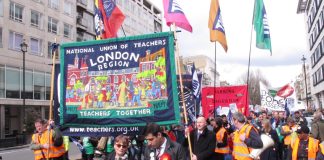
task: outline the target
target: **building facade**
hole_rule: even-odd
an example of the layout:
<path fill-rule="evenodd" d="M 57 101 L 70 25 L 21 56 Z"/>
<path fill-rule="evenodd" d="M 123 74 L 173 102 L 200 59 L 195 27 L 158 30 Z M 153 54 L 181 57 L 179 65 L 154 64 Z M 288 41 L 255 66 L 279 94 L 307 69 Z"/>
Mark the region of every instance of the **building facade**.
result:
<path fill-rule="evenodd" d="M 324 32 L 323 27 L 324 29 L 324 4 L 322 0 L 299 0 L 297 11 L 297 13 L 304 13 L 305 16 L 307 36 L 309 48 L 309 52 L 306 57 L 307 61 L 310 66 L 310 70 L 308 74 L 310 75 L 310 90 L 313 102 L 314 108 L 323 108 L 324 96 L 324 75 L 323 77 L 324 71 Z"/>
<path fill-rule="evenodd" d="M 116 3 L 117 5 L 124 14 L 125 16 L 125 20 L 123 24 L 121 29 L 119 29 L 118 34 L 119 37 L 147 34 L 152 33 L 161 32 L 162 30 L 162 12 L 148 0 L 117 0 Z"/>
<path fill-rule="evenodd" d="M 204 55 L 199 55 L 195 56 L 183 57 L 182 60 L 184 65 L 187 65 L 188 73 L 191 73 L 191 67 L 194 62 L 196 70 L 203 75 L 202 80 L 202 86 L 220 86 L 220 74 L 216 71 L 215 66 L 215 62 L 210 58 Z"/>
<path fill-rule="evenodd" d="M 297 100 L 299 101 L 303 101 L 305 103 L 303 104 L 308 104 L 308 107 L 314 107 L 313 100 L 311 94 L 311 88 L 310 73 L 310 69 L 309 65 L 305 64 L 305 69 L 304 71 L 304 66 L 302 66 L 300 71 L 301 71 L 299 75 L 298 74 L 294 83 L 295 91 Z M 306 95 L 306 87 L 307 89 L 307 97 Z M 306 99 L 307 98 L 307 101 Z"/>
<path fill-rule="evenodd" d="M 51 81 L 51 75 L 52 51 L 51 47 L 54 42 L 59 43 L 92 40 L 95 38 L 94 20 L 94 0 L 0 0 L 0 139 L 15 136 L 24 132 L 31 133 L 34 129 L 34 121 L 35 117 L 48 118 Z M 149 33 L 160 32 L 162 29 L 162 23 L 161 12 L 147 0 L 118 0 L 117 4 L 126 16 L 123 26 L 118 33 L 120 37 L 125 35 L 128 36 Z M 25 55 L 25 80 L 23 77 L 23 55 L 20 45 L 23 41 L 28 44 L 28 49 Z M 25 94 L 23 94 L 23 84 L 25 84 Z M 23 99 L 25 99 L 25 107 L 23 104 Z"/>

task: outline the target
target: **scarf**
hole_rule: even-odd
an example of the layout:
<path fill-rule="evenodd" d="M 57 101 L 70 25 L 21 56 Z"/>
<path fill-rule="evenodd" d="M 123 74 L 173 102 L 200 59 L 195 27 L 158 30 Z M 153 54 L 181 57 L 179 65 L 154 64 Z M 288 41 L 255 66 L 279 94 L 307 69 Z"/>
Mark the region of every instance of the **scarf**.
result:
<path fill-rule="evenodd" d="M 115 157 L 115 160 L 128 160 L 128 154 L 126 153 L 121 157 Z"/>

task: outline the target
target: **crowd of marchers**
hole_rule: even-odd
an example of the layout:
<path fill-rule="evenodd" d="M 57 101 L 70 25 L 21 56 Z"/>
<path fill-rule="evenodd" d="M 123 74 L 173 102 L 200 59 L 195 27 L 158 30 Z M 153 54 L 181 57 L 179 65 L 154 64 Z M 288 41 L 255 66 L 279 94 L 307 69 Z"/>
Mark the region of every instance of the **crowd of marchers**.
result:
<path fill-rule="evenodd" d="M 324 160 L 324 117 L 322 111 L 316 111 L 313 115 L 313 120 L 310 126 L 300 110 L 295 112 L 287 117 L 284 112 L 262 112 L 258 113 L 251 111 L 248 117 L 239 112 L 234 113 L 228 117 L 225 115 L 205 117 L 199 116 L 195 123 L 186 126 L 182 125 L 162 126 L 155 123 L 148 123 L 141 135 L 132 136 L 126 135 L 111 136 L 98 138 L 94 137 L 78 137 L 78 145 L 81 152 L 83 160 L 91 160 L 98 156 L 102 159 L 107 160 L 206 160 L 251 160 L 255 159 L 266 160 Z M 41 119 L 37 119 L 35 122 L 36 133 L 32 136 L 31 148 L 35 156 L 35 160 L 68 160 L 69 137 L 63 136 L 59 128 L 54 126 L 54 122 Z"/>

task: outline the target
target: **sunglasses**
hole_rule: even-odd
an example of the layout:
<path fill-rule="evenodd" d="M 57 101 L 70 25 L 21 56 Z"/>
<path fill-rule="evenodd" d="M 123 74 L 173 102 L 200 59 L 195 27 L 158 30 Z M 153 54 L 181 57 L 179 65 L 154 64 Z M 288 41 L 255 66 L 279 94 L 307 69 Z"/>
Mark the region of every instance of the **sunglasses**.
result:
<path fill-rule="evenodd" d="M 129 146 L 125 145 L 119 144 L 114 144 L 119 148 L 121 148 L 121 147 L 125 149 Z"/>

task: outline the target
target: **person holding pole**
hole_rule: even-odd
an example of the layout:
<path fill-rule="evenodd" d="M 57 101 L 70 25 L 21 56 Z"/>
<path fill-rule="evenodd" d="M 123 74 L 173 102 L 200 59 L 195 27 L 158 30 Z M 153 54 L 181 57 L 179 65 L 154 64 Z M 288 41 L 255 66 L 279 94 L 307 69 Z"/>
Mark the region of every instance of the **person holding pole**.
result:
<path fill-rule="evenodd" d="M 239 112 L 237 112 L 233 114 L 233 119 L 236 130 L 234 133 L 233 142 L 233 150 L 232 155 L 233 153 L 234 160 L 254 160 L 249 155 L 253 148 L 254 149 L 258 149 L 263 147 L 263 143 L 257 129 L 252 125 L 246 123 L 245 118 L 243 114 Z"/>
<path fill-rule="evenodd" d="M 208 130 L 207 126 L 207 122 L 205 118 L 203 117 L 198 117 L 197 120 L 196 125 L 196 129 L 192 131 L 189 133 L 189 128 L 185 128 L 186 137 L 189 134 L 192 149 L 192 155 L 191 160 L 209 160 L 214 159 L 215 155 L 216 137 L 214 132 Z M 186 140 L 184 144 L 186 147 L 187 145 L 188 141 Z"/>
<path fill-rule="evenodd" d="M 48 123 L 47 120 L 41 119 L 37 119 L 35 122 L 36 133 L 32 135 L 32 140 L 30 148 L 34 151 L 35 159 L 36 160 L 43 160 L 47 159 L 52 160 L 64 160 L 65 149 L 64 147 L 62 135 L 58 127 L 53 129 L 50 127 L 54 126 L 54 121 L 50 120 Z"/>
<path fill-rule="evenodd" d="M 148 123 L 144 131 L 144 135 L 147 142 L 147 146 L 144 151 L 144 159 L 147 160 L 187 160 L 186 153 L 183 147 L 178 143 L 170 140 L 166 134 L 165 134 L 160 126 L 154 123 Z"/>

